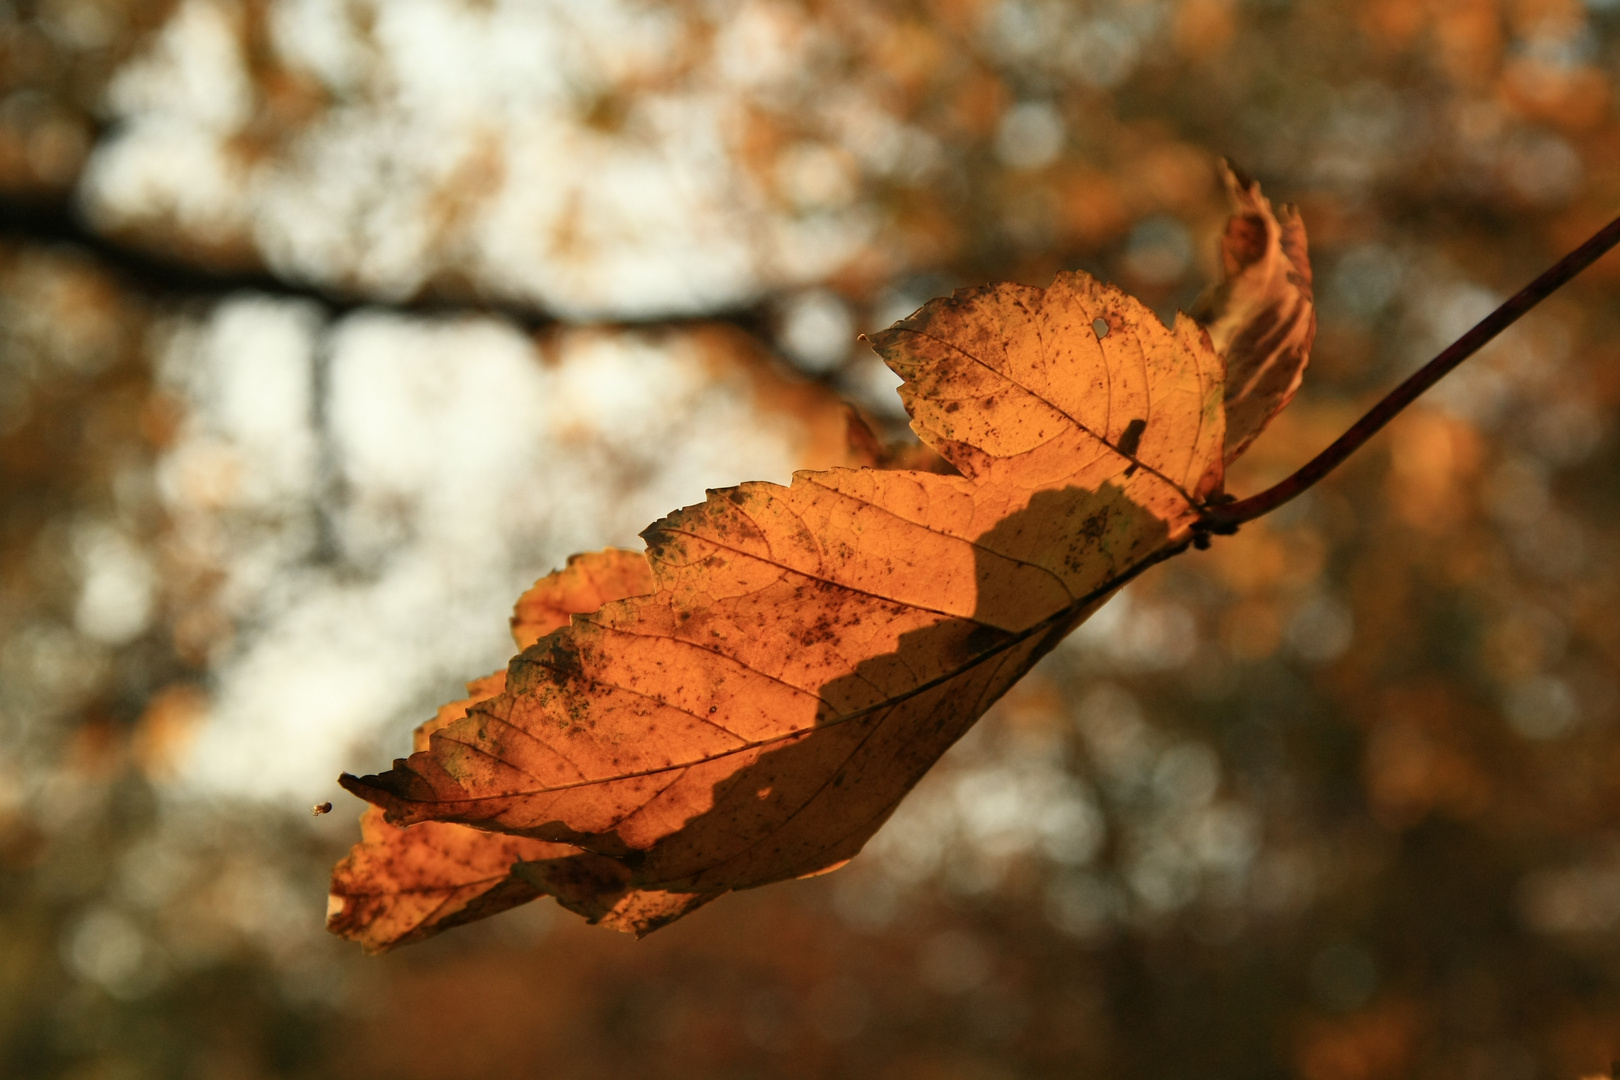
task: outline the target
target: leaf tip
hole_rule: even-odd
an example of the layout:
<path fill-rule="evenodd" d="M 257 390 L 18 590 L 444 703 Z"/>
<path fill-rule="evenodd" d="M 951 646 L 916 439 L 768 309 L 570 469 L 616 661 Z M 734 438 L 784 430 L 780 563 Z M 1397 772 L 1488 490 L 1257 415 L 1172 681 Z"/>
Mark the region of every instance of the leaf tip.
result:
<path fill-rule="evenodd" d="M 434 800 L 435 794 L 430 783 L 410 767 L 409 760 L 395 759 L 393 768 L 384 773 L 358 776 L 348 773 L 341 774 L 337 783 L 352 794 L 382 809 L 392 823 L 408 816 L 410 805 Z"/>
<path fill-rule="evenodd" d="M 1258 187 L 1257 182 L 1254 177 L 1230 158 L 1222 157 L 1220 161 L 1221 174 L 1229 192 L 1236 196 L 1238 191 L 1248 191 Z"/>

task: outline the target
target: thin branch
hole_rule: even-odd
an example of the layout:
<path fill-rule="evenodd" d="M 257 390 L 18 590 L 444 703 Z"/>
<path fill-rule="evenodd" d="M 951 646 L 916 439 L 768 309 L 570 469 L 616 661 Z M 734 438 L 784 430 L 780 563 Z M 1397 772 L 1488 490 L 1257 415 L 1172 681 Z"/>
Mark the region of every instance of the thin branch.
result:
<path fill-rule="evenodd" d="M 1242 524 L 1272 511 L 1315 485 L 1430 387 L 1620 242 L 1619 216 L 1503 304 L 1402 383 L 1327 448 L 1285 480 L 1264 491 L 1241 500 L 1207 506 L 1198 527 L 1202 533 L 1231 534 Z"/>
<path fill-rule="evenodd" d="M 561 319 L 536 304 L 467 292 L 454 293 L 428 286 L 412 297 L 397 299 L 375 297 L 355 289 L 284 279 L 263 268 L 209 266 L 141 243 L 139 238 L 104 236 L 89 225 L 70 199 L 58 197 L 30 198 L 0 192 L 0 241 L 30 244 L 64 245 L 87 252 L 134 292 L 160 299 L 211 300 L 242 291 L 315 303 L 335 319 L 366 308 L 419 316 L 487 315 L 503 318 L 530 333 L 560 324 Z M 756 303 L 695 315 L 657 315 L 606 320 L 604 324 L 625 328 L 663 328 L 706 322 L 734 325 L 763 340 L 769 340 L 769 312 L 763 303 Z"/>
<path fill-rule="evenodd" d="M 215 299 L 241 291 L 313 302 L 337 318 L 362 308 L 379 308 L 408 314 L 481 313 L 501 315 L 528 331 L 542 328 L 556 321 L 548 314 L 520 304 L 491 303 L 479 298 L 463 303 L 454 298 L 428 295 L 393 301 L 369 297 L 357 292 L 282 279 L 258 267 L 210 266 L 127 239 L 109 238 L 90 228 L 68 199 L 34 199 L 0 196 L 0 239 L 13 242 L 64 245 L 84 251 L 117 276 L 125 288 L 158 299 Z"/>

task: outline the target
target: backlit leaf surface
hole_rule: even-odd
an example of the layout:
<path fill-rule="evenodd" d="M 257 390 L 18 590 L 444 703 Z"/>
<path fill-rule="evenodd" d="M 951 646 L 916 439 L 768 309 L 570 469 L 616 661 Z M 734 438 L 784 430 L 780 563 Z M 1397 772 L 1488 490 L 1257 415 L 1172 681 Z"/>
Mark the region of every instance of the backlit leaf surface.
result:
<path fill-rule="evenodd" d="M 334 870 L 328 905 L 328 928 L 361 943 L 368 951 L 384 951 L 459 924 L 491 915 L 547 894 L 543 888 L 511 872 L 516 864 L 580 855 L 578 848 L 439 822 L 424 822 L 408 829 L 387 823 L 381 808 L 369 807 L 361 818 L 362 840 Z M 520 649 L 568 623 L 569 616 L 653 587 L 650 571 L 642 553 L 611 549 L 570 558 L 566 568 L 543 577 L 518 600 L 511 622 L 513 635 Z M 472 705 L 502 693 L 507 678 L 504 670 L 467 683 L 468 697 L 445 705 L 414 732 L 414 749 L 427 750 L 433 732 L 464 717 Z M 612 913 L 591 908 L 586 914 L 599 918 Z"/>
<path fill-rule="evenodd" d="M 1137 572 L 1187 546 L 1204 500 L 1219 491 L 1230 445 L 1226 410 L 1248 408 L 1249 397 L 1233 398 L 1208 332 L 1186 315 L 1167 328 L 1138 301 L 1081 273 L 1066 273 L 1045 289 L 1004 283 L 956 292 L 873 337 L 871 344 L 904 381 L 900 392 L 918 436 L 960 474 L 872 467 L 797 473 L 790 486 L 754 482 L 718 491 L 646 529 L 646 557 L 618 551 L 576 558 L 520 601 L 513 629 L 524 648 L 505 673 L 474 685 L 476 700 L 423 726 L 415 753 L 381 775 L 342 778 L 345 787 L 386 811 L 387 826 L 373 824 L 366 843 L 407 844 L 420 828 L 457 829 L 467 873 L 489 871 L 491 905 L 523 891 L 548 894 L 594 921 L 643 934 L 730 890 L 827 871 L 855 855 L 927 769 L 1033 664 Z M 1283 232 L 1261 199 L 1263 260 L 1281 258 Z M 1270 319 L 1239 272 L 1226 294 Z M 1217 304 L 1212 321 L 1232 343 L 1249 340 Z M 333 929 L 385 946 L 357 917 Z M 366 842 L 338 871 L 352 893 Z M 492 845 L 542 844 L 538 854 Z"/>

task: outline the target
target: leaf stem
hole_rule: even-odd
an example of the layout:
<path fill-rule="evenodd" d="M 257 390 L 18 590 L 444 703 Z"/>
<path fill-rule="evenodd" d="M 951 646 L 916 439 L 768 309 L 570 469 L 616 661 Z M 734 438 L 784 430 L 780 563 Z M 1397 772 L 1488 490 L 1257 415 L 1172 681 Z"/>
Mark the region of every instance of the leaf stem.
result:
<path fill-rule="evenodd" d="M 1403 382 L 1330 445 L 1293 474 L 1267 490 L 1241 500 L 1207 505 L 1197 527 L 1202 533 L 1231 534 L 1242 524 L 1269 513 L 1312 487 L 1439 380 L 1592 263 L 1620 243 L 1620 217 L 1616 218 L 1503 304 Z"/>

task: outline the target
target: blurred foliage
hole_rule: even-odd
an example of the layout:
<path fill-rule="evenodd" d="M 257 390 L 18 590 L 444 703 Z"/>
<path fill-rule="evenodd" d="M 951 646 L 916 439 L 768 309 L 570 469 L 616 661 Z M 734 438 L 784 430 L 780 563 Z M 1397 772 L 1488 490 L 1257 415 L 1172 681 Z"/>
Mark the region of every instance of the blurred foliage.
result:
<path fill-rule="evenodd" d="M 1281 478 L 1404 374 L 1620 208 L 1620 5 L 1599 0 L 1177 0 L 534 4 L 309 0 L 0 3 L 0 1071 L 14 1077 L 1032 1076 L 1575 1079 L 1620 1058 L 1620 494 L 1620 260 L 1604 261 L 1460 371 L 1310 497 L 1131 586 L 955 749 L 861 857 L 839 873 L 738 897 L 635 944 L 537 906 L 380 959 L 363 959 L 320 930 L 325 870 L 354 837 L 349 811 L 309 819 L 332 785 L 288 764 L 324 737 L 317 764 L 382 760 L 455 684 L 498 663 L 505 600 L 573 549 L 620 542 L 680 498 L 829 455 L 831 397 L 775 360 L 896 424 L 891 382 L 853 337 L 956 285 L 1090 269 L 1168 313 L 1206 283 L 1223 208 L 1212 162 L 1227 154 L 1304 211 L 1316 270 L 1322 334 L 1302 395 L 1231 478 L 1239 494 Z M 180 290 L 173 268 L 262 272 L 276 297 Z M 208 786 L 187 754 L 229 735 L 263 768 Z M 496 442 L 531 402 L 563 401 L 540 443 Z M 425 299 L 465 312 L 406 319 L 388 307 Z M 477 312 L 495 304 L 528 313 L 532 333 Z M 337 668 L 300 690 L 324 653 Z"/>

